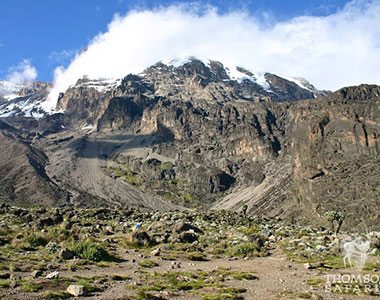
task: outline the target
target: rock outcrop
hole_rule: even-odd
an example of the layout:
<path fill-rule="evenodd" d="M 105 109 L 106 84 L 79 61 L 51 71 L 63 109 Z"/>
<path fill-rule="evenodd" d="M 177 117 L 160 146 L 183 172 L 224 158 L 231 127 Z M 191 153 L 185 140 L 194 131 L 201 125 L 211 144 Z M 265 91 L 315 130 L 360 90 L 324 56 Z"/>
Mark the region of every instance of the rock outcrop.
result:
<path fill-rule="evenodd" d="M 65 111 L 64 115 L 49 116 L 56 124 L 46 132 L 40 132 L 29 146 L 44 152 L 49 161 L 46 170 L 47 178 L 53 178 L 60 189 L 70 194 L 70 203 L 80 205 L 114 205 L 122 203 L 148 208 L 175 209 L 180 208 L 167 202 L 189 207 L 240 210 L 246 205 L 250 215 L 265 215 L 304 221 L 319 220 L 319 209 L 344 211 L 347 217 L 346 225 L 379 224 L 379 156 L 380 116 L 379 103 L 380 87 L 371 85 L 344 88 L 334 93 L 318 91 L 310 84 L 300 79 L 293 81 L 268 73 L 259 75 L 238 67 L 239 79 L 230 70 L 217 62 L 206 63 L 193 59 L 178 66 L 158 63 L 138 75 L 129 75 L 117 82 L 83 79 L 60 96 L 57 108 Z M 45 117 L 34 127 L 40 129 Z"/>

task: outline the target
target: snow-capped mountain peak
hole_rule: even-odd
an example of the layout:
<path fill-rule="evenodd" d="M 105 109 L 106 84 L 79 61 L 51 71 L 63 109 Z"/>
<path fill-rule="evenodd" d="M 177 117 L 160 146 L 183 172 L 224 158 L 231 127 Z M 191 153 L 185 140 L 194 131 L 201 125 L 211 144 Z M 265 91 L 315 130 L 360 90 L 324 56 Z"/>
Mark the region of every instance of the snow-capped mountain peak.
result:
<path fill-rule="evenodd" d="M 324 94 L 303 78 L 284 76 L 280 76 L 259 70 L 252 70 L 232 64 L 226 64 L 206 58 L 187 57 L 182 59 L 164 60 L 148 68 L 140 74 L 132 76 L 128 81 L 144 82 L 149 85 L 153 85 L 151 97 L 157 96 L 165 97 L 165 91 L 180 94 L 184 91 L 189 92 L 186 81 L 198 81 L 202 87 L 195 91 L 200 99 L 204 97 L 202 89 L 206 89 L 209 84 L 218 85 L 221 90 L 231 90 L 233 95 L 230 99 L 227 92 L 216 97 L 227 97 L 218 101 L 230 101 L 234 99 L 240 99 L 248 101 L 258 101 L 258 99 L 270 99 L 274 101 L 291 101 L 316 97 Z M 64 111 L 65 107 L 58 102 L 58 97 L 53 97 L 49 94 L 51 87 L 49 83 L 35 82 L 20 85 L 5 81 L 0 81 L 0 117 L 17 116 L 22 116 L 38 118 L 48 114 Z M 113 96 L 112 90 L 116 92 L 123 83 L 122 79 L 91 78 L 84 76 L 62 93 L 60 97 L 72 89 L 94 91 L 96 96 L 106 94 Z M 124 94 L 123 88 L 115 94 Z M 59 108 L 57 111 L 57 103 Z"/>

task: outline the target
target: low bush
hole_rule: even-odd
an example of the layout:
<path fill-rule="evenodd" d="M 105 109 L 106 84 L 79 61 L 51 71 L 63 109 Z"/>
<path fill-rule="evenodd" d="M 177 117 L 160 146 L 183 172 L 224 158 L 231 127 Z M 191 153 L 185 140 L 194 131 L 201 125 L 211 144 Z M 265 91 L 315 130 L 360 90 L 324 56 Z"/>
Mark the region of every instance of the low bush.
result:
<path fill-rule="evenodd" d="M 239 245 L 233 249 L 233 255 L 238 256 L 258 256 L 259 252 L 260 252 L 255 243 L 244 243 L 240 245 Z"/>
<path fill-rule="evenodd" d="M 83 259 L 85 259 L 98 262 L 110 260 L 111 258 L 110 254 L 102 247 L 98 244 L 94 242 L 90 241 L 81 241 L 74 243 L 69 249 L 77 256 Z"/>
<path fill-rule="evenodd" d="M 40 246 L 46 246 L 48 242 L 44 237 L 35 234 L 31 234 L 24 237 L 24 241 L 27 245 L 28 246 L 32 248 L 36 248 Z"/>

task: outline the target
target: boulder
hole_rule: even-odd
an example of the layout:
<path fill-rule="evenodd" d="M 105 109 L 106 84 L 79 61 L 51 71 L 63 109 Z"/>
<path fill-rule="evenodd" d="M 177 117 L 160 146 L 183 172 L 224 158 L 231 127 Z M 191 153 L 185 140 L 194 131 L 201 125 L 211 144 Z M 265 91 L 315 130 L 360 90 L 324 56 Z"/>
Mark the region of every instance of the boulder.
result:
<path fill-rule="evenodd" d="M 203 231 L 196 227 L 191 224 L 183 222 L 180 222 L 173 226 L 173 231 L 177 233 L 181 233 L 186 231 L 193 230 L 193 232 L 201 234 L 203 234 Z"/>
<path fill-rule="evenodd" d="M 155 249 L 149 253 L 153 256 L 160 256 L 161 251 L 159 250 L 161 249 L 157 248 Z"/>
<path fill-rule="evenodd" d="M 42 276 L 43 272 L 42 270 L 36 270 L 32 272 L 31 275 L 33 278 L 37 278 L 41 276 Z"/>
<path fill-rule="evenodd" d="M 69 260 L 74 258 L 75 254 L 76 253 L 74 253 L 70 250 L 66 248 L 63 248 L 59 253 L 59 257 L 65 260 Z"/>
<path fill-rule="evenodd" d="M 10 278 L 10 274 L 8 273 L 0 273 L 0 279 L 9 279 Z"/>
<path fill-rule="evenodd" d="M 151 240 L 149 235 L 145 231 L 139 230 L 133 232 L 131 238 L 132 243 L 142 246 L 149 244 Z"/>
<path fill-rule="evenodd" d="M 86 295 L 86 290 L 84 286 L 80 285 L 71 285 L 67 288 L 67 292 L 75 297 L 78 297 Z"/>
<path fill-rule="evenodd" d="M 189 230 L 184 232 L 183 232 L 179 234 L 178 238 L 181 243 L 192 243 L 198 240 L 198 236 L 193 230 Z"/>

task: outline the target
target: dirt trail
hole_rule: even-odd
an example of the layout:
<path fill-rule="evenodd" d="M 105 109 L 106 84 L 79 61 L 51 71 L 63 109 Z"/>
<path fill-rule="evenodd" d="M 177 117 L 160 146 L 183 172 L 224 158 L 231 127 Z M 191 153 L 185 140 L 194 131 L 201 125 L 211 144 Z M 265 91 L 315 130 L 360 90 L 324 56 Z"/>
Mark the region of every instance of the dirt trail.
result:
<path fill-rule="evenodd" d="M 149 269 L 143 271 L 154 272 L 161 274 L 169 271 L 192 272 L 201 270 L 210 273 L 218 269 L 225 269 L 231 271 L 241 271 L 253 273 L 260 279 L 256 280 L 245 280 L 239 281 L 232 279 L 227 282 L 228 286 L 235 287 L 242 287 L 248 289 L 244 295 L 244 299 L 249 300 L 256 299 L 260 300 L 291 299 L 304 299 L 299 296 L 311 291 L 312 299 L 324 299 L 328 300 L 337 299 L 374 299 L 374 297 L 366 296 L 355 296 L 344 294 L 338 294 L 324 291 L 324 285 L 313 288 L 307 284 L 307 279 L 323 278 L 327 274 L 335 274 L 340 271 L 330 271 L 308 270 L 301 264 L 290 262 L 281 250 L 275 249 L 270 257 L 260 258 L 254 258 L 249 260 L 239 259 L 230 261 L 225 259 L 213 259 L 209 261 L 201 262 L 196 262 L 185 260 L 179 260 L 181 263 L 181 268 L 173 270 L 171 261 L 163 260 L 159 257 L 155 258 L 149 258 L 157 261 L 159 266 Z M 98 275 L 110 275 L 115 274 L 124 275 L 130 277 L 132 282 L 138 283 L 141 273 L 141 269 L 133 259 L 137 261 L 141 260 L 140 253 L 131 251 L 126 253 L 120 254 L 126 261 L 120 264 L 116 267 L 104 268 L 99 268 L 77 271 L 75 276 L 91 277 Z M 126 289 L 126 282 L 121 282 L 113 281 L 111 285 L 103 292 L 85 299 L 102 299 L 106 300 L 123 299 L 128 299 L 128 292 Z M 174 294 L 167 294 L 163 291 L 162 296 L 166 299 L 183 299 L 192 300 L 201 299 L 201 297 L 189 293 L 181 292 Z M 64 276 L 73 276 L 72 272 L 64 273 Z M 133 295 L 133 291 L 129 291 L 129 295 Z"/>

